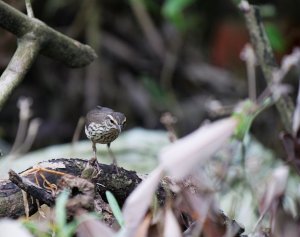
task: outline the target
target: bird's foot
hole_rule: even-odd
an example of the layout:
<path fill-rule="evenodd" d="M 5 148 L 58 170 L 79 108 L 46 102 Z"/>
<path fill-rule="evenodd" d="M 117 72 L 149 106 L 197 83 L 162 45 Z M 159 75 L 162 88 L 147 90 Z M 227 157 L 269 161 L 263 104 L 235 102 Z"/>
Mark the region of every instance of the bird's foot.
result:
<path fill-rule="evenodd" d="M 95 178 L 98 177 L 98 176 L 100 172 L 100 166 L 96 157 L 92 157 L 87 163 L 85 168 L 84 169 L 81 174 L 81 177 L 86 179 L 90 179 L 90 180 Z"/>
<path fill-rule="evenodd" d="M 97 157 L 93 156 L 95 157 L 93 157 L 88 161 L 90 165 L 99 167 L 99 163 L 98 162 Z"/>
<path fill-rule="evenodd" d="M 114 169 L 117 174 L 119 174 L 119 168 L 115 159 L 114 159 L 112 164 Z"/>

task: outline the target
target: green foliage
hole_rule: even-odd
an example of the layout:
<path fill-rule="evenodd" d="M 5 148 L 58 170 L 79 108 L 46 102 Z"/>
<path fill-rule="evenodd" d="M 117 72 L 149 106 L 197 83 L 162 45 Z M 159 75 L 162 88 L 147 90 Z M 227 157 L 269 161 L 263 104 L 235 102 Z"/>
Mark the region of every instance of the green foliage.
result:
<path fill-rule="evenodd" d="M 109 204 L 116 219 L 121 227 L 124 228 L 125 223 L 124 220 L 120 207 L 117 202 L 116 198 L 114 196 L 110 191 L 106 191 L 105 193 Z"/>
<path fill-rule="evenodd" d="M 235 132 L 235 136 L 238 140 L 242 141 L 244 138 L 249 132 L 252 123 L 255 118 L 263 111 L 268 107 L 273 104 L 271 98 L 266 98 L 261 104 L 257 104 L 250 100 L 247 100 L 241 104 L 237 111 L 234 112 L 233 115 L 238 121 L 239 122 Z"/>
<path fill-rule="evenodd" d="M 182 30 L 183 30 L 187 27 L 188 23 L 188 18 L 184 15 L 183 11 L 192 4 L 195 0 L 166 0 L 163 6 L 162 11 L 163 15 L 174 24 L 175 24 L 176 27 Z"/>
<path fill-rule="evenodd" d="M 56 236 L 59 237 L 72 237 L 75 232 L 78 225 L 76 221 L 73 221 L 68 223 L 67 220 L 66 204 L 67 204 L 69 193 L 68 191 L 63 191 L 58 197 L 56 201 L 55 211 L 56 215 L 55 224 L 55 228 Z"/>
<path fill-rule="evenodd" d="M 276 15 L 276 9 L 274 5 L 270 4 L 262 4 L 264 5 L 259 5 L 259 7 L 260 13 L 263 18 L 268 18 L 277 16 Z"/>
<path fill-rule="evenodd" d="M 43 229 L 37 222 L 33 221 L 24 221 L 23 224 L 34 236 L 43 237 L 49 237 L 53 236 L 60 237 L 69 237 L 73 236 L 76 230 L 78 225 L 78 221 L 67 222 L 67 218 L 66 205 L 69 196 L 69 192 L 65 191 L 63 191 L 58 197 L 56 201 L 55 210 L 55 218 L 54 223 L 50 224 L 50 222 L 47 224 L 45 223 L 47 229 L 43 231 Z"/>
<path fill-rule="evenodd" d="M 270 42 L 270 44 L 274 51 L 280 52 L 284 52 L 286 48 L 286 42 L 282 34 L 282 33 L 276 24 L 272 22 L 264 22 L 265 30 Z M 260 12 L 262 17 L 265 18 L 269 18 L 274 19 L 276 16 L 276 9 L 274 5 L 270 4 L 264 4 L 259 7 Z"/>
<path fill-rule="evenodd" d="M 24 220 L 26 221 L 22 221 L 24 222 L 22 223 L 25 228 L 31 233 L 35 236 L 42 237 L 52 237 L 52 234 L 50 230 L 43 231 L 41 227 L 36 222 L 32 221 Z"/>
<path fill-rule="evenodd" d="M 286 48 L 286 43 L 282 34 L 278 27 L 273 23 L 266 23 L 265 26 L 266 33 L 270 41 L 271 46 L 275 51 L 280 52 L 284 52 Z"/>
<path fill-rule="evenodd" d="M 63 0 L 65 1 L 57 0 L 52 0 L 50 1 L 46 1 L 45 12 L 46 10 L 46 15 L 50 16 L 54 15 L 58 11 L 64 8 L 67 8 L 71 6 L 77 5 L 81 2 L 78 0 Z"/>
<path fill-rule="evenodd" d="M 238 5 L 240 4 L 241 0 L 232 0 L 233 4 Z"/>
<path fill-rule="evenodd" d="M 247 133 L 248 133 L 251 125 L 254 118 L 253 113 L 251 116 L 251 113 L 248 113 L 254 106 L 253 102 L 249 100 L 246 100 L 241 106 L 240 110 L 236 112 L 233 113 L 233 115 L 238 121 L 239 122 L 235 132 L 235 136 L 237 139 L 242 141 Z"/>
<path fill-rule="evenodd" d="M 162 109 L 168 108 L 172 102 L 172 98 L 173 99 L 170 93 L 162 88 L 154 79 L 146 76 L 143 76 L 141 79 L 144 87 L 148 92 L 154 104 Z"/>

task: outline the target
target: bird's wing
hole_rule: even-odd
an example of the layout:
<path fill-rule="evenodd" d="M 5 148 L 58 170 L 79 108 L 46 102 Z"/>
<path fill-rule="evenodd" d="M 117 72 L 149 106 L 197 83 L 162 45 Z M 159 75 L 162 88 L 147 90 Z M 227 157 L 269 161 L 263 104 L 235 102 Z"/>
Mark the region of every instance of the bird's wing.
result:
<path fill-rule="evenodd" d="M 105 107 L 97 106 L 96 108 L 88 112 L 88 114 L 86 116 L 86 124 L 87 126 L 92 122 L 100 124 L 104 121 L 106 116 L 109 114 L 113 113 L 113 110 L 110 109 Z"/>
<path fill-rule="evenodd" d="M 97 105 L 96 109 L 100 110 L 100 111 L 108 114 L 114 112 L 112 109 L 106 107 L 98 106 Z"/>

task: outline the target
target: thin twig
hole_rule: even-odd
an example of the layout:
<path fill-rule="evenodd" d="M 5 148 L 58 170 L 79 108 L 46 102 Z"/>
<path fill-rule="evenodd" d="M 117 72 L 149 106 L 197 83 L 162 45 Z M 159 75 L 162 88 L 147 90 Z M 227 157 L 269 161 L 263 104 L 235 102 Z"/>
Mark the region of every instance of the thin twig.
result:
<path fill-rule="evenodd" d="M 35 118 L 30 122 L 29 127 L 28 129 L 26 138 L 25 138 L 23 143 L 20 147 L 18 151 L 19 151 L 19 153 L 23 154 L 29 151 L 32 146 L 33 143 L 35 139 L 38 132 L 39 126 L 40 128 L 41 120 L 39 118 Z"/>
<path fill-rule="evenodd" d="M 178 62 L 179 52 L 182 45 L 182 40 L 180 36 L 178 36 L 172 41 L 174 41 L 172 46 L 168 50 L 166 53 L 163 64 L 163 68 L 162 68 L 160 76 L 160 80 L 162 85 L 165 89 L 171 89 L 172 87 L 172 78 L 175 71 L 177 62 Z"/>
<path fill-rule="evenodd" d="M 30 18 L 34 18 L 33 8 L 32 7 L 31 0 L 25 0 L 26 10 L 27 10 L 27 14 Z"/>
<path fill-rule="evenodd" d="M 160 121 L 166 128 L 168 132 L 168 136 L 171 143 L 175 142 L 177 139 L 176 131 L 175 130 L 174 125 L 176 124 L 177 120 L 177 118 L 173 116 L 170 112 L 166 112 L 161 116 Z"/>
<path fill-rule="evenodd" d="M 150 45 L 158 57 L 163 58 L 165 53 L 165 49 L 164 44 L 162 38 L 156 28 L 151 18 L 141 0 L 131 0 L 130 2 L 134 13 L 141 27 L 141 28 L 145 35 Z"/>
<path fill-rule="evenodd" d="M 18 102 L 19 111 L 19 124 L 15 140 L 10 152 L 10 154 L 14 153 L 23 143 L 23 142 L 25 138 L 28 126 L 29 121 L 31 114 L 30 107 L 32 103 L 31 99 L 29 98 L 20 98 Z"/>
<path fill-rule="evenodd" d="M 75 131 L 73 135 L 72 141 L 72 145 L 79 140 L 80 134 L 82 130 L 84 123 L 84 118 L 83 116 L 79 118 L 77 125 L 75 129 Z"/>
<path fill-rule="evenodd" d="M 241 56 L 241 58 L 245 61 L 246 65 L 247 74 L 248 86 L 248 91 L 249 97 L 252 101 L 256 101 L 256 83 L 255 70 L 256 60 L 254 51 L 251 45 L 250 44 L 246 44 L 242 51 Z"/>
<path fill-rule="evenodd" d="M 77 125 L 74 132 L 71 144 L 71 155 L 73 154 L 76 142 L 78 141 L 82 130 L 84 126 L 85 120 L 83 116 L 81 116 L 78 121 L 77 124 Z"/>

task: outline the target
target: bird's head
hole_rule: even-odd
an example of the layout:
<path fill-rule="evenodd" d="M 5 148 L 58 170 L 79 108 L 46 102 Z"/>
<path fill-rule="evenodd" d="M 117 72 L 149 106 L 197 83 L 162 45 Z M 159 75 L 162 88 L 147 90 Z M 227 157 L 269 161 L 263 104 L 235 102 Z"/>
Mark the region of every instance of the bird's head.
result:
<path fill-rule="evenodd" d="M 125 126 L 126 122 L 126 118 L 124 114 L 119 112 L 114 112 L 112 113 L 107 115 L 106 118 L 106 122 L 107 126 L 113 129 L 119 130 L 117 131 L 120 133 L 122 131 Z"/>

